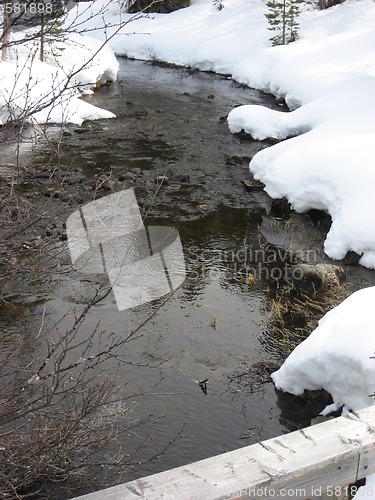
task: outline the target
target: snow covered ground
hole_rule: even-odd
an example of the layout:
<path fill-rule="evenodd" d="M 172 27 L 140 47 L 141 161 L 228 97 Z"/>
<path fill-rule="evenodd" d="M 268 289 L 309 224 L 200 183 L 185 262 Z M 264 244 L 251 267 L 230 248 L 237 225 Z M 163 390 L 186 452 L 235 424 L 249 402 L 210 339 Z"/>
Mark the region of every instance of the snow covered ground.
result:
<path fill-rule="evenodd" d="M 109 47 L 105 46 L 98 52 L 102 45 L 100 41 L 94 38 L 71 33 L 64 40 L 57 43 L 52 51 L 47 45 L 44 63 L 39 60 L 39 47 L 37 43 L 31 42 L 21 45 L 14 45 L 10 50 L 8 62 L 0 61 L 0 125 L 5 123 L 9 120 L 23 119 L 27 113 L 27 120 L 36 123 L 59 123 L 66 122 L 80 125 L 85 120 L 90 120 L 115 117 L 113 113 L 98 108 L 79 99 L 82 94 L 91 92 L 91 87 L 109 80 L 116 80 L 119 65 L 113 52 Z M 13 35 L 15 39 L 23 37 L 23 33 L 19 32 Z"/>

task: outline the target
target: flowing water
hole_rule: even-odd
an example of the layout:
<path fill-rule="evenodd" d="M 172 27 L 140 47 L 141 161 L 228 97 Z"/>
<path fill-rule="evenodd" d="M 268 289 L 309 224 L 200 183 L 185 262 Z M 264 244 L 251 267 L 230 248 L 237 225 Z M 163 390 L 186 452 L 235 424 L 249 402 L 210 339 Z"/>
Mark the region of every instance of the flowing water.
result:
<path fill-rule="evenodd" d="M 309 416 L 300 400 L 277 393 L 268 375 L 282 361 L 285 354 L 274 342 L 267 326 L 267 304 L 280 276 L 276 270 L 285 265 L 280 245 L 267 246 L 265 236 L 277 244 L 278 219 L 270 217 L 271 201 L 264 191 L 247 192 L 240 180 L 249 178 L 248 163 L 255 153 L 272 143 L 255 141 L 230 134 L 226 121 L 229 111 L 239 104 L 262 104 L 274 109 L 285 110 L 284 106 L 268 95 L 238 85 L 226 77 L 174 68 L 167 68 L 123 59 L 121 63 L 119 81 L 87 97 L 87 101 L 115 112 L 117 119 L 84 124 L 80 131 L 72 126 L 66 128 L 61 153 L 61 165 L 70 165 L 86 179 L 99 178 L 104 170 L 116 179 L 131 167 L 142 168 L 133 185 L 137 198 L 150 210 L 146 224 L 173 226 L 179 231 L 189 276 L 185 283 L 141 330 L 139 338 L 126 345 L 122 354 L 128 364 L 119 368 L 119 383 L 124 386 L 124 394 L 142 393 L 159 381 L 159 369 L 148 367 L 162 363 L 162 379 L 150 394 L 132 398 L 135 403 L 131 419 L 142 419 L 151 414 L 164 417 L 153 423 L 145 424 L 135 430 L 140 437 L 152 436 L 140 460 L 165 447 L 183 429 L 183 436 L 156 460 L 133 468 L 131 472 L 137 475 L 151 474 L 276 436 L 308 422 Z M 68 265 L 51 277 L 48 273 L 33 285 L 43 297 L 47 318 L 51 324 L 70 310 L 73 305 L 83 305 L 95 288 L 96 279 L 71 270 Z M 99 324 L 101 329 L 124 335 L 143 322 L 161 301 L 124 312 L 117 311 L 114 295 L 110 295 L 90 311 L 80 335 L 84 336 Z M 41 306 L 39 302 L 18 312 L 18 321 L 40 322 Z M 189 181 L 163 185 L 155 197 L 156 175 L 174 176 L 187 174 Z M 127 433 L 120 438 L 122 449 L 130 454 L 140 444 L 134 434 Z M 307 225 L 305 236 L 314 232 L 316 254 L 321 256 L 322 236 L 305 217 L 300 223 Z M 33 159 L 36 169 L 51 161 L 46 151 L 36 148 Z M 66 217 L 78 208 L 59 201 Z M 10 331 L 17 322 L 6 317 L 6 328 Z M 69 314 L 60 322 L 60 330 L 69 325 Z M 249 265 L 254 270 L 255 282 L 249 284 Z M 92 200 L 88 191 L 81 204 Z M 277 253 L 278 262 L 269 258 Z"/>

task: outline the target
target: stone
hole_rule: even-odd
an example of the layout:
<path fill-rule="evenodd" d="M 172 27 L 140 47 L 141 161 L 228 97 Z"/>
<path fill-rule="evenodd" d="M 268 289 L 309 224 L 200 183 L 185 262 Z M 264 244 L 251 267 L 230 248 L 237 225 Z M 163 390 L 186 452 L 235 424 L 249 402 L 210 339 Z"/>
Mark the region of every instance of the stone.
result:
<path fill-rule="evenodd" d="M 72 175 L 67 177 L 66 176 L 65 182 L 69 185 L 75 185 L 81 183 L 81 177 L 80 177 L 76 175 Z"/>
<path fill-rule="evenodd" d="M 96 178 L 90 178 L 92 179 L 88 179 L 85 184 L 86 188 L 88 186 L 94 188 L 99 184 L 99 180 Z"/>
<path fill-rule="evenodd" d="M 141 119 L 147 117 L 148 113 L 149 112 L 145 109 L 141 110 L 138 110 L 134 112 L 132 116 L 137 119 Z"/>
<path fill-rule="evenodd" d="M 71 197 L 69 194 L 65 193 L 60 193 L 59 195 L 59 199 L 64 202 L 66 202 L 70 201 Z"/>
<path fill-rule="evenodd" d="M 131 167 L 133 168 L 129 168 L 129 172 L 135 175 L 136 176 L 142 175 L 143 174 L 143 170 L 141 168 L 137 167 Z"/>
<path fill-rule="evenodd" d="M 54 175 L 54 171 L 52 170 L 47 169 L 43 169 L 42 171 L 36 173 L 36 178 L 41 179 L 49 179 L 53 177 Z"/>
<path fill-rule="evenodd" d="M 235 165 L 239 165 L 245 163 L 249 163 L 251 159 L 251 157 L 242 156 L 234 155 L 230 155 L 228 156 L 227 156 L 225 161 L 226 165 L 234 166 Z"/>
<path fill-rule="evenodd" d="M 345 265 L 354 266 L 358 265 L 361 255 L 360 255 L 353 251 L 348 251 L 346 255 L 343 260 L 343 261 Z"/>
<path fill-rule="evenodd" d="M 44 193 L 45 196 L 48 197 L 58 198 L 59 194 L 56 190 L 55 188 L 48 188 Z"/>
<path fill-rule="evenodd" d="M 277 198 L 279 199 L 274 199 L 272 200 L 271 213 L 270 215 L 277 217 L 282 217 L 285 215 L 290 213 L 292 209 L 290 204 L 286 198 Z"/>
<path fill-rule="evenodd" d="M 179 184 L 170 184 L 167 186 L 167 190 L 169 191 L 176 192 L 180 190 L 181 189 L 181 185 Z"/>
<path fill-rule="evenodd" d="M 109 179 L 107 179 L 99 185 L 99 189 L 100 189 L 108 191 L 114 191 L 116 186 L 116 184 L 113 180 Z"/>
<path fill-rule="evenodd" d="M 177 174 L 169 178 L 169 181 L 172 183 L 177 183 L 175 184 L 181 183 L 185 183 L 190 181 L 190 177 L 189 174 Z"/>
<path fill-rule="evenodd" d="M 67 240 L 67 234 L 66 230 L 64 230 L 59 228 L 57 229 L 56 230 L 56 234 L 59 239 L 63 241 Z"/>
<path fill-rule="evenodd" d="M 74 132 L 79 135 L 87 133 L 91 131 L 89 128 L 76 128 L 78 129 L 74 129 Z"/>
<path fill-rule="evenodd" d="M 207 204 L 202 204 L 197 207 L 201 213 L 207 213 L 210 209 L 209 205 Z"/>
<path fill-rule="evenodd" d="M 118 180 L 122 182 L 125 181 L 129 180 L 134 181 L 136 180 L 136 176 L 133 172 L 129 171 L 125 172 L 119 176 Z"/>
<path fill-rule="evenodd" d="M 155 182 L 158 184 L 164 184 L 168 183 L 169 179 L 166 175 L 157 175 Z"/>
<path fill-rule="evenodd" d="M 263 183 L 254 179 L 245 179 L 241 180 L 242 183 L 243 184 L 247 191 L 251 192 L 258 191 L 263 191 L 263 190 L 265 186 Z"/>

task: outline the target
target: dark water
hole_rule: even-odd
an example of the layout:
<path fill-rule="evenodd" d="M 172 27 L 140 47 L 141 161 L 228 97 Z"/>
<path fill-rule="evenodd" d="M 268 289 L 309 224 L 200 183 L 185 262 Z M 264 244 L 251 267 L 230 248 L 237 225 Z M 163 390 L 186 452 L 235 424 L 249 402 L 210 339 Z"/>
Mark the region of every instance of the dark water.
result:
<path fill-rule="evenodd" d="M 127 345 L 121 355 L 129 363 L 120 367 L 117 378 L 126 395 L 135 394 L 127 403 L 134 405 L 131 419 L 142 419 L 151 414 L 164 417 L 120 437 L 120 446 L 129 455 L 139 444 L 139 438 L 153 436 L 138 457 L 140 461 L 163 449 L 183 429 L 183 436 L 156 460 L 136 466 L 122 476 L 123 482 L 137 475 L 151 474 L 276 436 L 308 422 L 302 403 L 293 398 L 278 393 L 264 372 L 254 369 L 248 377 L 238 377 L 261 362 L 280 364 L 285 355 L 273 342 L 267 327 L 266 305 L 276 282 L 271 272 L 275 264 L 268 261 L 265 235 L 279 244 L 278 231 L 269 215 L 271 201 L 263 191 L 248 193 L 240 181 L 249 177 L 248 162 L 255 153 L 270 144 L 233 136 L 227 127 L 226 116 L 235 105 L 250 103 L 263 104 L 275 109 L 285 109 L 271 97 L 237 85 L 224 77 L 122 60 L 119 81 L 88 97 L 87 101 L 115 112 L 117 119 L 84 124 L 85 133 L 75 133 L 75 127 L 68 127 L 61 153 L 63 166 L 71 165 L 89 178 L 110 170 L 114 179 L 130 167 L 141 167 L 143 171 L 134 184 L 135 193 L 151 210 L 146 223 L 173 226 L 178 229 L 183 246 L 189 278 L 177 292 L 141 330 L 139 338 Z M 51 325 L 74 306 L 85 303 L 96 284 L 96 278 L 81 275 L 66 266 L 63 273 L 55 272 L 53 278 L 45 280 L 46 317 Z M 159 302 L 124 312 L 117 311 L 114 295 L 110 295 L 91 310 L 80 333 L 83 339 L 99 323 L 101 329 L 125 335 L 143 321 Z M 164 185 L 155 197 L 155 177 L 163 175 L 189 174 L 190 180 L 175 189 Z M 151 388 L 159 379 L 159 369 L 145 367 L 163 362 L 162 379 L 149 395 L 135 396 Z M 45 151 L 36 149 L 33 159 L 36 166 L 44 166 L 47 160 Z M 260 263 L 254 284 L 248 284 L 249 267 Z M 72 318 L 68 315 L 58 324 L 61 330 L 69 326 Z M 321 255 L 322 237 L 315 235 L 317 254 Z M 63 210 L 66 217 L 77 208 L 66 204 Z M 34 306 L 34 321 L 40 318 L 40 306 Z M 196 382 L 207 379 L 206 392 Z M 86 167 L 87 160 L 96 161 L 97 167 Z M 313 226 L 304 231 L 310 241 Z M 67 257 L 67 249 L 61 243 L 63 256 Z M 216 330 L 210 325 L 215 314 Z M 306 244 L 299 234 L 301 248 Z M 114 445 L 106 451 L 117 452 Z"/>

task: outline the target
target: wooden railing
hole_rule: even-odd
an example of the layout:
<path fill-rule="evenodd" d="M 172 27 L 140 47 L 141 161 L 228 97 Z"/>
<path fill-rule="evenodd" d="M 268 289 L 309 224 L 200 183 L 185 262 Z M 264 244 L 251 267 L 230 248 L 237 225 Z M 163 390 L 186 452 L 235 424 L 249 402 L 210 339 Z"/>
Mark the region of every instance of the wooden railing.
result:
<path fill-rule="evenodd" d="M 296 498 L 345 498 L 350 484 L 375 472 L 375 405 L 323 423 L 210 458 L 80 497 L 80 500 L 138 500 L 142 499 L 195 500 L 238 499 L 255 498 L 259 499 Z"/>

